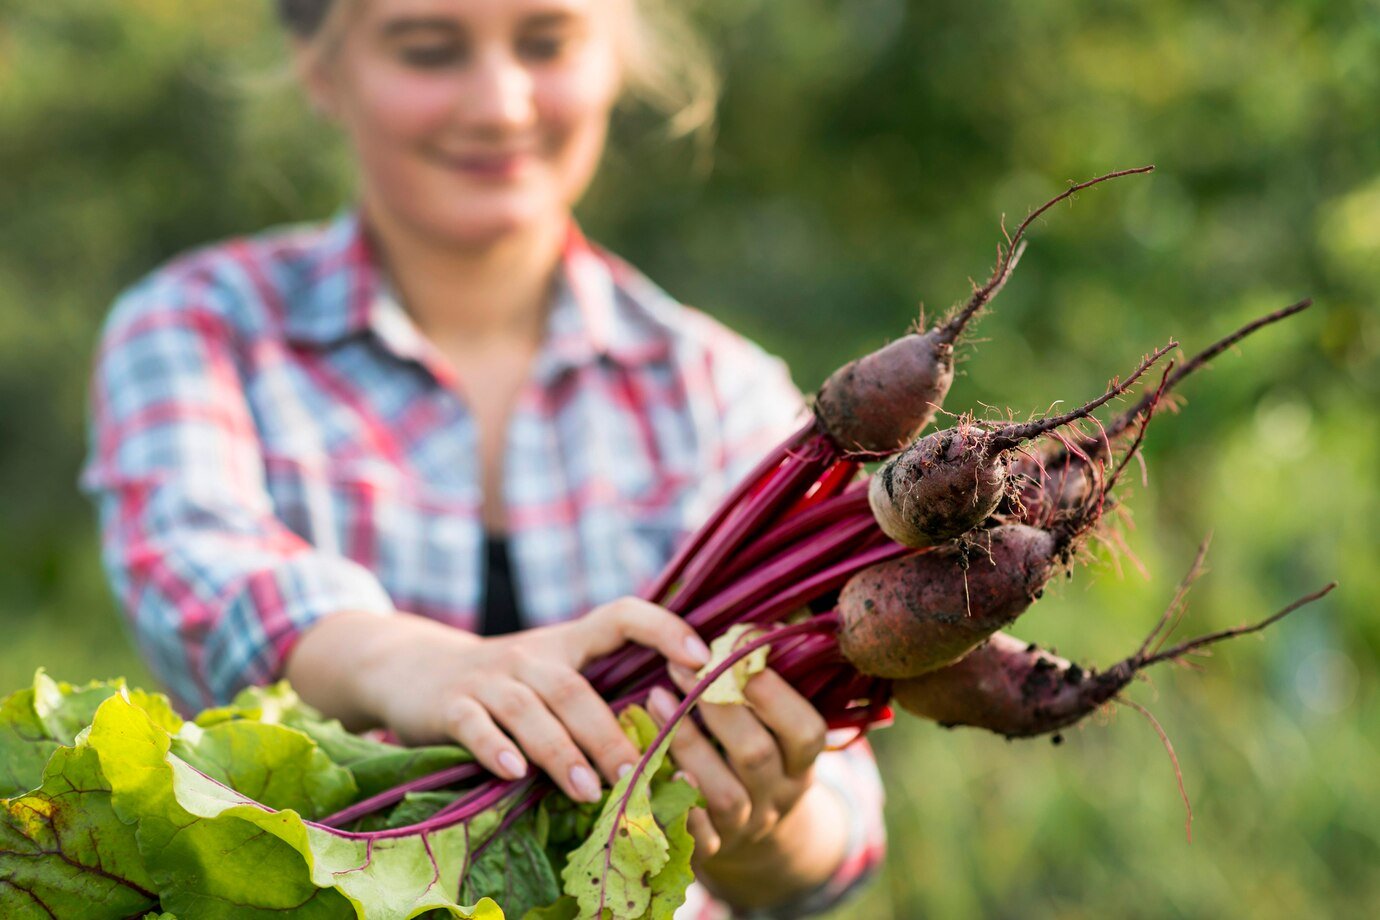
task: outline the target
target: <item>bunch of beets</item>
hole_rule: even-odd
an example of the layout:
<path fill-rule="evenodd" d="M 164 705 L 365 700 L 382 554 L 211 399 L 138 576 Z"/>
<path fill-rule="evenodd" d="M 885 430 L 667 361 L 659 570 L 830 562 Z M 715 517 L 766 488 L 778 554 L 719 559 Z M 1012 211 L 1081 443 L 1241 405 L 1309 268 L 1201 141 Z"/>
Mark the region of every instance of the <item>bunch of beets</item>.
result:
<path fill-rule="evenodd" d="M 1033 211 L 1001 245 L 991 277 L 937 325 L 908 335 L 835 371 L 819 389 L 809 422 L 770 452 L 687 541 L 642 596 L 683 616 L 709 642 L 733 634 L 649 746 L 624 795 L 629 795 L 652 756 L 710 686 L 736 665 L 767 648 L 766 664 L 813 702 L 833 729 L 863 733 L 892 721 L 892 705 L 945 726 L 974 726 L 1011 738 L 1057 733 L 1112 702 L 1140 670 L 1224 639 L 1261 629 L 1333 589 L 1331 584 L 1258 623 L 1199 637 L 1167 649 L 1159 648 L 1202 561 L 1202 550 L 1165 616 L 1134 654 L 1103 671 L 1080 666 L 1001 631 L 1028 609 L 1057 576 L 1067 575 L 1115 501 L 1111 490 L 1140 447 L 1148 421 L 1183 379 L 1253 332 L 1310 307 L 1307 299 L 1255 320 L 1176 366 L 1172 363 L 1136 403 L 1107 423 L 1096 422 L 1093 412 L 1126 392 L 1178 343 L 1171 342 L 1147 356 L 1127 378 L 1072 412 L 1022 423 L 980 421 L 965 414 L 950 427 L 920 436 L 939 413 L 954 378 L 955 350 L 965 329 L 1005 285 L 1024 250 L 1023 238 L 1032 221 L 1077 192 L 1109 180 L 1153 170 L 1142 166 L 1078 183 Z M 617 712 L 643 703 L 654 686 L 675 690 L 662 658 L 649 649 L 628 645 L 586 668 L 585 675 Z M 510 821 L 556 789 L 545 778 L 510 781 L 489 778 L 446 810 L 452 816 L 516 795 Z M 405 794 L 480 776 L 483 769 L 470 764 L 400 786 L 325 821 L 337 827 L 400 800 Z M 863 476 L 863 464 L 883 462 L 873 476 Z"/>
<path fill-rule="evenodd" d="M 1262 621 L 1163 648 L 1202 563 L 1202 550 L 1159 623 L 1133 654 L 1106 670 L 1086 669 L 1002 632 L 1073 566 L 1119 504 L 1113 489 L 1141 446 L 1150 419 L 1184 378 L 1248 335 L 1310 306 L 1306 300 L 1260 318 L 1149 381 L 1132 407 L 1102 423 L 1093 413 L 1130 390 L 1178 343 L 1154 351 L 1124 380 L 1073 412 L 1022 422 L 958 416 L 952 426 L 921 436 L 940 411 L 954 377 L 955 346 L 1015 270 L 1030 223 L 1076 191 L 1147 168 L 1120 171 L 1076 185 L 1032 212 L 1002 244 L 992 276 L 938 325 L 906 336 L 837 370 L 821 387 L 808 423 L 770 452 L 692 536 L 641 596 L 684 617 L 714 649 L 715 656 L 669 720 L 657 726 L 641 707 L 655 686 L 675 690 L 664 660 L 647 648 L 628 645 L 586 667 L 584 676 L 621 717 L 646 754 L 592 812 L 576 821 L 544 774 L 501 780 L 454 748 L 438 760 L 352 736 L 301 706 L 286 688 L 246 691 L 245 699 L 184 724 L 164 702 L 116 684 L 62 689 L 44 677 L 0 706 L 0 761 L 17 796 L 0 801 L 0 907 L 19 916 L 137 916 L 156 907 L 210 917 L 268 916 L 301 895 L 329 917 L 503 917 L 494 899 L 517 917 L 669 920 L 692 879 L 686 816 L 699 797 L 666 763 L 670 734 L 702 698 L 738 703 L 750 674 L 769 666 L 815 705 L 843 745 L 892 719 L 892 705 L 945 726 L 970 725 L 1013 738 L 1055 733 L 1117 700 L 1141 669 L 1266 625 L 1330 591 L 1332 584 Z M 267 795 L 269 780 L 290 773 L 311 787 L 309 774 L 355 795 L 308 796 L 318 809 Z M 249 844 L 277 853 L 270 883 Z M 107 915 L 59 906 L 109 901 L 124 897 Z M 369 763 L 389 766 L 368 782 Z"/>

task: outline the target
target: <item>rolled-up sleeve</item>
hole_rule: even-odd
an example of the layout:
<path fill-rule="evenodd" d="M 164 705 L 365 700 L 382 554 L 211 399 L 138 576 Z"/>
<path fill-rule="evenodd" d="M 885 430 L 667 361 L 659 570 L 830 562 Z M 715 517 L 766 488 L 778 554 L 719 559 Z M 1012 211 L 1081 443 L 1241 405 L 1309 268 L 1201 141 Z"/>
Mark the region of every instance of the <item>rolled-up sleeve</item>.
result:
<path fill-rule="evenodd" d="M 150 281 L 122 296 L 103 331 L 91 388 L 88 459 L 81 486 L 99 505 L 103 563 L 147 662 L 180 704 L 190 708 L 224 703 L 245 685 L 277 679 L 295 639 L 319 618 L 341 609 L 390 613 L 391 601 L 373 574 L 351 560 L 315 549 L 276 519 L 265 485 L 262 452 L 242 381 L 243 343 L 212 280 Z"/>

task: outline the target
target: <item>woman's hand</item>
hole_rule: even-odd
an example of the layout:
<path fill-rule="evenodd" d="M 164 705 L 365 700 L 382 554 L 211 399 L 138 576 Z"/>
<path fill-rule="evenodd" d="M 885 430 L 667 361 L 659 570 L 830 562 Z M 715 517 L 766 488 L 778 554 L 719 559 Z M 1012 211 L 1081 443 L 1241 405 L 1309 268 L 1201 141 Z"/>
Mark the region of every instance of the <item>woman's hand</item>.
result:
<path fill-rule="evenodd" d="M 663 608 L 631 597 L 597 608 L 578 620 L 494 638 L 479 637 L 412 614 L 351 619 L 351 647 L 369 650 L 321 666 L 352 671 L 349 689 L 355 710 L 370 722 L 384 724 L 409 744 L 455 740 L 472 753 L 480 764 L 498 776 L 514 779 L 526 773 L 528 757 L 572 799 L 595 802 L 601 793 L 597 772 L 613 783 L 623 767 L 636 763 L 641 753 L 625 736 L 608 705 L 579 672 L 587 663 L 629 642 L 647 646 L 674 662 L 697 668 L 709 659 L 709 651 L 688 623 Z M 307 652 L 314 658 L 329 657 L 325 641 Z M 289 662 L 289 675 L 301 661 L 301 648 Z M 303 636 L 304 645 L 330 618 Z"/>
<path fill-rule="evenodd" d="M 810 703 L 774 672 L 767 670 L 752 677 L 744 690 L 748 706 L 702 704 L 700 708 L 708 735 L 689 718 L 680 723 L 669 749 L 673 760 L 703 794 L 707 807 L 691 812 L 688 828 L 695 840 L 695 859 L 701 871 L 716 889 L 742 907 L 769 904 L 825 880 L 843 858 L 846 823 L 837 798 L 813 782 L 813 763 L 826 746 L 826 722 Z M 649 708 L 657 723 L 665 723 L 680 701 L 669 692 L 658 688 L 649 699 Z M 669 670 L 677 685 L 686 692 L 697 682 L 693 673 L 675 666 Z"/>

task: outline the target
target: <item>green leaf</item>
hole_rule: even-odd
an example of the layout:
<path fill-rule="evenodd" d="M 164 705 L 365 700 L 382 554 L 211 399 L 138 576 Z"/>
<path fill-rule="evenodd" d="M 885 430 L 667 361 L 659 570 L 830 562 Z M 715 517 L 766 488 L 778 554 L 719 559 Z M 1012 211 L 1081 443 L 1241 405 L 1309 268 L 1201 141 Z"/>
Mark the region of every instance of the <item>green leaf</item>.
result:
<path fill-rule="evenodd" d="M 0 796 L 12 797 L 36 788 L 42 781 L 44 767 L 52 755 L 61 745 L 51 737 L 34 707 L 34 690 L 30 688 L 10 694 L 0 705 Z"/>
<path fill-rule="evenodd" d="M 523 916 L 523 920 L 579 920 L 581 915 L 578 901 L 573 897 L 566 895 L 547 907 L 530 910 Z"/>
<path fill-rule="evenodd" d="M 64 745 L 72 744 L 80 732 L 90 724 L 98 707 L 113 694 L 123 693 L 136 705 L 145 711 L 156 724 L 170 732 L 176 732 L 183 723 L 165 696 L 127 687 L 123 678 L 106 681 L 94 681 L 82 686 L 55 681 L 41 669 L 35 674 L 34 689 L 34 708 L 50 737 Z"/>
<path fill-rule="evenodd" d="M 548 827 L 548 846 L 566 844 L 588 837 L 602 810 L 602 802 L 576 802 L 562 795 L 546 797 L 539 808 L 540 812 L 545 816 Z"/>
<path fill-rule="evenodd" d="M 3 801 L 0 829 L 0 915 L 10 920 L 66 918 L 88 920 L 118 920 L 158 906 L 154 883 L 145 868 L 136 843 L 134 829 L 123 824 L 112 809 L 110 792 L 97 753 L 87 745 L 58 748 L 49 761 L 40 788 L 26 795 Z"/>
<path fill-rule="evenodd" d="M 655 741 L 661 729 L 643 707 L 634 704 L 626 707 L 617 717 L 625 734 L 639 750 L 645 752 Z M 663 758 L 658 760 L 655 767 L 649 764 L 648 771 L 655 777 L 668 778 L 674 771 L 672 764 Z"/>
<path fill-rule="evenodd" d="M 233 920 L 290 915 L 308 920 L 362 916 L 400 920 L 427 915 L 501 920 L 500 903 L 518 917 L 592 916 L 589 890 L 582 899 L 563 899 L 556 866 L 570 869 L 563 850 L 582 839 L 576 858 L 586 860 L 616 830 L 615 865 L 618 875 L 605 890 L 625 902 L 606 911 L 609 917 L 670 918 L 692 880 L 686 816 L 698 797 L 685 783 L 673 782 L 663 743 L 633 787 L 625 813 L 616 817 L 617 797 L 630 789 L 625 779 L 606 800 L 602 812 L 555 797 L 510 827 L 469 866 L 470 846 L 498 827 L 502 812 L 495 810 L 453 829 L 374 842 L 303 822 L 302 816 L 338 810 L 359 795 L 349 770 L 334 761 L 303 729 L 313 729 L 347 756 L 362 751 L 393 759 L 405 749 L 347 735 L 337 722 L 322 719 L 283 686 L 258 691 L 184 724 L 159 696 L 129 690 L 120 682 L 73 687 L 39 675 L 32 689 L 13 695 L 0 706 L 18 758 L 14 773 L 38 774 L 41 789 L 6 804 L 1 867 L 10 886 L 0 888 L 0 917 L 46 917 L 35 896 L 61 917 L 102 918 L 90 905 L 112 906 L 112 919 L 163 908 L 200 920 Z M 372 827 L 400 827 L 424 820 L 457 795 L 449 791 L 411 794 L 385 817 L 362 822 Z M 633 706 L 621 718 L 624 730 L 643 749 L 653 741 L 659 729 L 645 711 Z M 49 759 L 47 773 L 34 765 L 40 755 Z"/>
<path fill-rule="evenodd" d="M 471 760 L 471 756 L 460 747 L 445 745 L 412 748 L 391 744 L 349 732 L 338 720 L 328 719 L 300 699 L 286 682 L 267 687 L 250 687 L 240 692 L 230 705 L 200 713 L 196 724 L 206 727 L 237 719 L 285 725 L 308 735 L 333 762 L 350 770 L 359 789 L 359 797 L 366 798 L 409 781 Z"/>
<path fill-rule="evenodd" d="M 548 859 L 557 877 L 562 876 L 571 850 L 588 837 L 602 809 L 603 798 L 597 802 L 576 802 L 562 795 L 553 795 L 545 798 L 538 807 L 538 813 L 544 826 Z"/>
<path fill-rule="evenodd" d="M 350 771 L 333 763 L 306 734 L 281 725 L 244 721 L 228 721 L 204 729 L 193 723 L 188 724 L 172 740 L 172 752 L 213 779 L 233 788 L 245 796 L 274 809 L 291 809 L 312 818 L 323 817 L 347 806 L 358 798 L 358 789 Z"/>
<path fill-rule="evenodd" d="M 700 800 L 697 792 L 685 782 L 667 778 L 674 771 L 665 758 L 673 733 L 669 733 L 650 755 L 645 771 L 629 773 L 614 786 L 589 837 L 570 856 L 562 872 L 565 892 L 577 901 L 579 917 L 607 916 L 614 920 L 669 919 L 684 898 L 686 888 L 694 878 L 689 868 L 693 843 L 684 825 L 691 807 Z M 621 717 L 625 730 L 637 741 L 654 741 L 656 729 L 646 712 L 631 706 Z"/>
<path fill-rule="evenodd" d="M 353 774 L 361 798 L 366 798 L 410 781 L 473 760 L 469 753 L 456 746 L 436 746 L 407 748 L 351 734 L 336 720 L 315 725 L 285 722 L 310 736 L 332 761 L 347 769 Z"/>
<path fill-rule="evenodd" d="M 439 908 L 453 917 L 501 920 L 503 914 L 491 900 L 466 908 L 453 900 L 468 853 L 468 833 L 482 832 L 484 816 L 472 823 L 421 837 L 412 835 L 372 843 L 342 833 L 304 823 L 296 811 L 271 811 L 207 777 L 171 752 L 172 740 L 139 709 L 117 695 L 100 706 L 89 734 L 89 744 L 98 751 L 111 788 L 115 812 L 127 823 L 136 824 L 139 849 L 162 897 L 162 906 L 198 920 L 249 920 L 290 915 L 307 920 L 361 916 L 383 920 L 405 920 Z"/>
<path fill-rule="evenodd" d="M 652 811 L 655 819 L 665 832 L 668 842 L 668 857 L 665 867 L 649 880 L 652 895 L 649 916 L 654 920 L 668 920 L 685 901 L 687 888 L 695 881 L 692 863 L 694 841 L 687 828 L 690 810 L 703 802 L 700 792 L 683 780 L 653 782 Z"/>
<path fill-rule="evenodd" d="M 33 687 L 9 695 L 0 706 L 0 796 L 13 796 L 37 788 L 42 781 L 44 767 L 57 747 L 72 744 L 80 731 L 88 724 L 96 706 L 119 689 L 124 683 L 93 683 L 81 688 L 55 682 L 40 668 L 35 675 Z"/>
<path fill-rule="evenodd" d="M 251 686 L 240 691 L 228 705 L 205 710 L 196 716 L 195 721 L 204 728 L 223 722 L 239 719 L 279 724 L 290 718 L 324 721 L 324 716 L 303 701 L 287 682 L 281 681 L 265 687 Z"/>
<path fill-rule="evenodd" d="M 89 725 L 98 705 L 122 688 L 122 683 L 93 682 L 80 687 L 53 680 L 42 669 L 35 674 L 33 705 L 47 736 L 62 745 L 72 745 L 80 732 Z"/>
<path fill-rule="evenodd" d="M 659 731 L 659 727 L 643 707 L 633 704 L 624 709 L 618 716 L 618 721 L 624 733 L 640 751 L 645 752 L 654 741 Z"/>
<path fill-rule="evenodd" d="M 44 765 L 59 747 L 71 745 L 89 724 L 98 706 L 112 695 L 123 692 L 134 704 L 144 709 L 156 723 L 174 732 L 183 723 L 164 696 L 127 688 L 123 679 L 94 682 L 81 686 L 55 681 L 40 668 L 35 675 L 33 686 L 13 693 L 0 702 L 0 797 L 12 797 L 37 788 L 42 781 Z"/>
<path fill-rule="evenodd" d="M 487 896 L 500 904 L 506 912 L 516 917 L 553 903 L 562 895 L 560 885 L 545 852 L 545 843 L 541 838 L 537 813 L 531 812 L 516 821 L 504 832 L 502 838 L 487 846 L 466 873 L 460 898 L 468 903 Z"/>
<path fill-rule="evenodd" d="M 701 702 L 717 704 L 744 705 L 747 701 L 743 692 L 750 678 L 766 668 L 770 647 L 763 645 L 748 654 L 716 679 L 706 690 L 701 698 Z M 762 631 L 750 624 L 739 623 L 732 626 L 711 643 L 711 659 L 696 675 L 702 680 L 741 647 L 761 635 Z"/>

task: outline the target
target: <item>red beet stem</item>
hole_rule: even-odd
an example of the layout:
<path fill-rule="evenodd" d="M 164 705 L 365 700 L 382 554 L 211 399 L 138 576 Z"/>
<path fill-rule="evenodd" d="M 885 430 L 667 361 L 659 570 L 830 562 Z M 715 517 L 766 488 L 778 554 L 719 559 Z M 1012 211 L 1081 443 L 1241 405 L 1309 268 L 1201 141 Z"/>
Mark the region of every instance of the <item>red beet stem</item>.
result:
<path fill-rule="evenodd" d="M 850 486 L 861 467 L 861 463 L 854 460 L 842 459 L 835 462 L 809 491 L 781 516 L 785 521 L 805 513 L 816 506 L 845 492 Z"/>
<path fill-rule="evenodd" d="M 715 637 L 736 622 L 765 624 L 777 621 L 827 593 L 839 588 L 858 571 L 916 551 L 887 540 L 881 545 L 868 548 L 798 581 L 788 578 L 785 586 L 776 591 L 766 591 L 768 600 L 749 610 L 719 602 L 712 608 L 698 608 L 685 618 L 706 637 Z M 604 696 L 612 695 L 612 691 L 628 686 L 628 693 L 648 686 L 664 673 L 664 662 L 655 652 L 642 647 L 630 646 L 614 654 L 617 659 L 617 669 L 594 687 Z"/>
<path fill-rule="evenodd" d="M 684 571 L 681 585 L 665 606 L 675 612 L 685 612 L 701 598 L 707 583 L 735 551 L 755 533 L 772 522 L 775 514 L 804 495 L 836 458 L 832 445 L 823 437 L 807 445 L 814 450 L 786 458 L 779 470 L 759 491 L 742 501 L 721 527 L 705 543 Z"/>
<path fill-rule="evenodd" d="M 397 803 L 411 793 L 433 790 L 479 777 L 487 772 L 476 762 L 469 762 L 426 775 L 375 795 L 324 818 L 317 823 L 333 827 L 340 827 Z"/>
<path fill-rule="evenodd" d="M 643 590 L 642 597 L 653 602 L 661 601 L 689 562 L 723 523 L 725 519 L 750 492 L 759 487 L 766 478 L 772 475 L 791 453 L 800 449 L 817 431 L 817 424 L 812 417 L 802 428 L 775 448 L 750 472 L 746 475 L 721 503 L 708 520 L 688 539 L 681 545 L 671 560 L 654 581 Z"/>
<path fill-rule="evenodd" d="M 827 527 L 842 521 L 865 517 L 871 520 L 871 513 L 867 498 L 867 483 L 861 482 L 853 485 L 844 493 L 820 502 L 764 532 L 732 560 L 713 586 L 717 592 L 759 566 L 765 561 L 801 540 L 812 539 Z"/>

